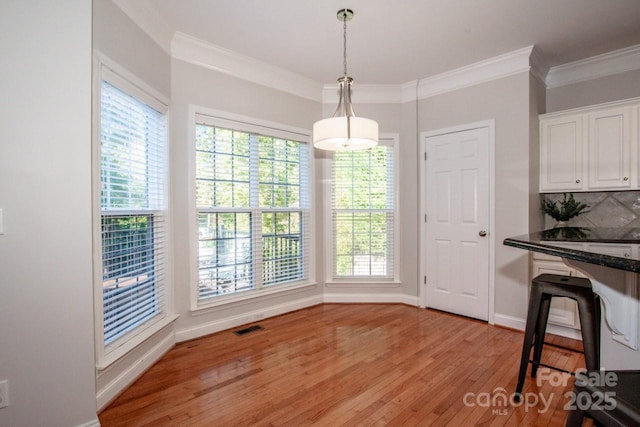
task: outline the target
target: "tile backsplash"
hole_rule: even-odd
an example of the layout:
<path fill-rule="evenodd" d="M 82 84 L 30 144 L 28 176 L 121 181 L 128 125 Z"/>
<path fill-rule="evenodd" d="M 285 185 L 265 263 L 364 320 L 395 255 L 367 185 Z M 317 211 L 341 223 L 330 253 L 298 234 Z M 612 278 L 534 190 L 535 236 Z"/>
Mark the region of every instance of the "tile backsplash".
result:
<path fill-rule="evenodd" d="M 589 205 L 588 212 L 582 214 L 566 222 L 566 226 L 587 227 L 636 227 L 640 228 L 640 191 L 621 191 L 619 192 L 601 192 L 573 193 L 575 200 Z M 555 193 L 553 194 L 541 194 L 541 207 L 543 200 L 557 201 L 563 199 L 563 193 Z M 546 229 L 551 228 L 556 225 L 556 221 L 548 215 L 544 213 L 544 224 Z"/>

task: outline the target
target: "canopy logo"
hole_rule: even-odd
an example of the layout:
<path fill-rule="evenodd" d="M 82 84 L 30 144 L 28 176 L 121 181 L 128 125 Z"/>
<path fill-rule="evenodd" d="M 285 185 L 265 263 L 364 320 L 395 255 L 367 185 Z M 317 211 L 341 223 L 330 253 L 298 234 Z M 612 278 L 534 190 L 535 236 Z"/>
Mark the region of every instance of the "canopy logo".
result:
<path fill-rule="evenodd" d="M 553 393 L 547 398 L 541 393 L 536 393 L 530 392 L 524 393 L 518 400 L 515 393 L 508 394 L 504 388 L 499 387 L 490 392 L 482 392 L 478 393 L 468 392 L 463 397 L 463 402 L 466 407 L 478 407 L 492 408 L 492 415 L 508 415 L 508 407 L 516 407 L 523 406 L 526 412 L 533 408 L 537 408 L 538 413 L 545 413 L 549 408 L 554 397 Z"/>

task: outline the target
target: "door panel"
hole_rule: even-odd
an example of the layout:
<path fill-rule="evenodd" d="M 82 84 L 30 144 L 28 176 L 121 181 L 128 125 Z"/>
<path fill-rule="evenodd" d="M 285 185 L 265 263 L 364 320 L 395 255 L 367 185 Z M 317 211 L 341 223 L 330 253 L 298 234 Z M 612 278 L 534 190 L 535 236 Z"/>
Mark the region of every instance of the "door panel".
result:
<path fill-rule="evenodd" d="M 589 180 L 589 188 L 631 188 L 630 170 L 631 158 L 630 154 L 631 146 L 631 118 L 632 110 L 627 107 L 590 114 L 589 119 L 590 171 Z"/>
<path fill-rule="evenodd" d="M 446 172 L 436 174 L 436 189 L 437 205 L 436 210 L 437 214 L 436 219 L 438 223 L 446 224 L 450 223 L 450 210 L 451 202 L 450 198 L 451 192 L 451 184 L 450 173 Z"/>
<path fill-rule="evenodd" d="M 541 139 L 541 154 L 540 191 L 568 190 L 582 190 L 586 183 L 583 177 L 583 121 L 580 115 L 542 121 L 540 125 Z"/>
<path fill-rule="evenodd" d="M 451 259 L 451 241 L 438 239 L 435 246 L 436 250 L 435 256 L 436 262 L 443 267 L 437 270 L 436 275 L 435 292 L 438 292 L 447 294 L 451 293 L 449 288 L 451 281 L 450 277 L 451 267 L 450 263 Z"/>

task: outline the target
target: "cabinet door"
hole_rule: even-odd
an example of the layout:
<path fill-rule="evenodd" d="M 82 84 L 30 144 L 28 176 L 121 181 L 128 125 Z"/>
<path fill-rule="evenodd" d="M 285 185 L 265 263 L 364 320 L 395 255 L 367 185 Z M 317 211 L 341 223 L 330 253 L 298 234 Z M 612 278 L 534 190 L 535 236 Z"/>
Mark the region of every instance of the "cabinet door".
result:
<path fill-rule="evenodd" d="M 579 329 L 580 327 L 577 305 L 576 301 L 569 298 L 559 297 L 552 298 L 549 314 L 548 323 Z M 561 262 L 545 261 L 539 261 L 533 260 L 532 264 L 533 268 L 533 277 L 543 274 L 554 274 L 571 276 L 574 271 Z"/>
<path fill-rule="evenodd" d="M 629 189 L 636 181 L 636 177 L 631 175 L 632 160 L 631 155 L 632 110 L 630 106 L 593 112 L 588 115 L 589 125 L 588 137 L 589 145 L 589 189 Z"/>
<path fill-rule="evenodd" d="M 577 191 L 585 189 L 585 184 L 583 176 L 584 169 L 583 146 L 583 115 L 573 115 L 559 118 L 543 119 L 540 124 L 541 143 L 540 148 L 540 192 L 566 191 Z"/>

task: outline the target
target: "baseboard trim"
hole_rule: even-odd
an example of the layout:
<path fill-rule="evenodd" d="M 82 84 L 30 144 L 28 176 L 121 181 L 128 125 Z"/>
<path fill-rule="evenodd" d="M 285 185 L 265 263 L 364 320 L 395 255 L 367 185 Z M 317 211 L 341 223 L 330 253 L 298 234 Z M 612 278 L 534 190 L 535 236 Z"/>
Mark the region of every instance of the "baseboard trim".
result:
<path fill-rule="evenodd" d="M 404 301 L 404 304 L 416 307 L 419 307 L 419 298 L 418 296 L 406 295 L 403 294 L 402 296 Z"/>
<path fill-rule="evenodd" d="M 495 325 L 521 331 L 525 330 L 526 323 L 525 319 L 518 318 L 511 316 L 495 313 Z M 555 324 L 548 324 L 547 327 L 546 332 L 552 334 L 581 341 L 582 339 L 580 330 Z"/>
<path fill-rule="evenodd" d="M 552 334 L 572 339 L 582 341 L 581 331 L 577 329 L 572 328 L 559 325 L 548 324 L 546 332 Z"/>
<path fill-rule="evenodd" d="M 500 326 L 521 331 L 525 330 L 526 321 L 523 319 L 503 314 L 495 313 L 494 320 L 496 326 Z"/>
<path fill-rule="evenodd" d="M 393 294 L 387 293 L 324 293 L 324 303 L 399 303 L 419 307 L 419 297 L 404 294 L 394 293 Z"/>
<path fill-rule="evenodd" d="M 100 427 L 101 425 L 98 419 L 95 419 L 89 422 L 78 425 L 77 427 Z"/>
<path fill-rule="evenodd" d="M 324 301 L 321 294 L 316 296 L 300 299 L 294 301 L 273 306 L 267 307 L 233 316 L 220 319 L 193 327 L 179 330 L 175 333 L 176 342 L 182 342 L 225 330 L 242 325 L 289 312 L 320 304 Z"/>
<path fill-rule="evenodd" d="M 128 367 L 112 381 L 100 390 L 98 390 L 96 397 L 98 413 L 109 404 L 123 391 L 146 371 L 175 345 L 175 341 L 174 334 L 170 334 L 154 346 L 134 363 Z"/>

